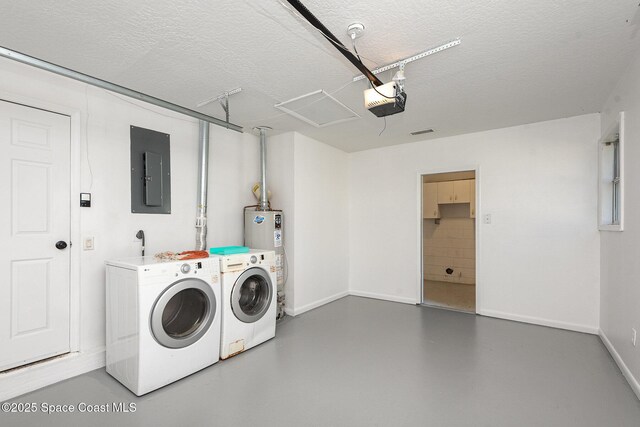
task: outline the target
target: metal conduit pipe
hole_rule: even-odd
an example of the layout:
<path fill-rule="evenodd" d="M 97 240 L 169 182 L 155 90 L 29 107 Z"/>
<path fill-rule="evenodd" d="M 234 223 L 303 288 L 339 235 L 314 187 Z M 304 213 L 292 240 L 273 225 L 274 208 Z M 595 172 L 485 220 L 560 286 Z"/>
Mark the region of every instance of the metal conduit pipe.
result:
<path fill-rule="evenodd" d="M 200 119 L 199 124 L 199 157 L 198 180 L 198 194 L 197 203 L 196 226 L 196 250 L 206 250 L 207 224 L 207 205 L 208 183 L 208 170 L 209 148 L 209 122 Z"/>
<path fill-rule="evenodd" d="M 50 63 L 0 46 L 0 57 L 7 58 L 73 79 L 104 89 L 136 99 L 202 120 L 239 132 L 243 131 L 242 127 L 232 123 L 189 109 L 131 89 L 75 71 L 52 63 Z"/>
<path fill-rule="evenodd" d="M 260 165 L 261 169 L 260 190 L 260 199 L 259 206 L 258 210 L 265 211 L 269 210 L 267 187 L 267 179 L 266 150 L 266 134 L 267 130 L 272 130 L 268 127 L 263 126 L 255 128 L 260 131 Z"/>

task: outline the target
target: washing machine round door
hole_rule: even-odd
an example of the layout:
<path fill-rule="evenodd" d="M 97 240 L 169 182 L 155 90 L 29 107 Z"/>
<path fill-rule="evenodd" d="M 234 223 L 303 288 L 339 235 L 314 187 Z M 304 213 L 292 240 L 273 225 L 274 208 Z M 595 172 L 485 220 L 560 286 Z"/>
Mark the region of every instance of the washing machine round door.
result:
<path fill-rule="evenodd" d="M 157 299 L 151 313 L 150 324 L 152 333 L 158 343 L 169 348 L 181 348 L 186 347 L 198 341 L 207 332 L 213 321 L 216 313 L 216 299 L 211 286 L 202 280 L 189 278 L 177 281 L 167 287 Z"/>
<path fill-rule="evenodd" d="M 231 295 L 231 308 L 236 318 L 241 321 L 247 323 L 252 323 L 261 319 L 267 312 L 271 304 L 273 296 L 273 285 L 269 274 L 262 268 L 255 267 L 246 270 L 239 276 L 234 285 Z"/>

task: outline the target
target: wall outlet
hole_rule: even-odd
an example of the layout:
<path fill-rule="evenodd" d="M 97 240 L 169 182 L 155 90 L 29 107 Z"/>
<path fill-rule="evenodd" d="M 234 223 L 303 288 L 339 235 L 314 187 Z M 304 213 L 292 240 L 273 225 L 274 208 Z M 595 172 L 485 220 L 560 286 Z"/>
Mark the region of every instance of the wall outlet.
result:
<path fill-rule="evenodd" d="M 632 328 L 632 343 L 635 348 L 636 344 L 637 333 L 636 329 Z"/>
<path fill-rule="evenodd" d="M 94 250 L 94 237 L 84 237 L 83 240 L 83 250 Z"/>
<path fill-rule="evenodd" d="M 492 218 L 491 219 L 491 214 L 485 214 L 481 217 L 483 218 L 483 223 L 486 224 L 491 224 Z"/>

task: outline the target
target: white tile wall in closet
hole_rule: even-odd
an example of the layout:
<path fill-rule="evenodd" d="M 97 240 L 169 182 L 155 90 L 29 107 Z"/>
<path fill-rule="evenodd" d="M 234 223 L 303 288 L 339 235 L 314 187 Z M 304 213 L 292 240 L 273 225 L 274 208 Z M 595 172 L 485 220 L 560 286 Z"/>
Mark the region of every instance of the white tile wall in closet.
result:
<path fill-rule="evenodd" d="M 437 225 L 434 219 L 427 219 L 423 220 L 424 244 L 423 252 L 425 266 L 424 271 L 424 280 L 447 281 L 456 283 L 475 284 L 475 220 L 468 217 L 468 205 L 441 205 L 442 217 Z M 452 274 L 446 274 L 447 267 L 454 270 Z"/>

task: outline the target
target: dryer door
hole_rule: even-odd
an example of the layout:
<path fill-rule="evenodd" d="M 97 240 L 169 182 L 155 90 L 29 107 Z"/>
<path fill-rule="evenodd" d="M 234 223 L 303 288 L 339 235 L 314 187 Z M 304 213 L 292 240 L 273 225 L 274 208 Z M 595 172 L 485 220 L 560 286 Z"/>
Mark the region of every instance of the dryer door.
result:
<path fill-rule="evenodd" d="M 271 304 L 274 292 L 273 289 L 273 284 L 269 275 L 263 268 L 253 267 L 245 271 L 239 276 L 234 285 L 231 295 L 231 307 L 234 314 L 238 320 L 247 323 L 252 323 L 258 321 L 264 316 Z"/>
<path fill-rule="evenodd" d="M 189 278 L 175 282 L 165 289 L 155 302 L 150 319 L 151 331 L 157 342 L 166 347 L 173 348 L 181 348 L 186 347 L 198 341 L 208 330 L 216 315 L 216 299 L 211 286 L 202 280 Z"/>

